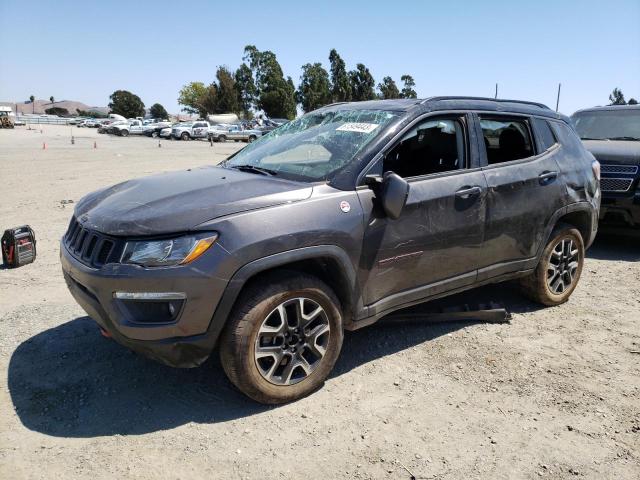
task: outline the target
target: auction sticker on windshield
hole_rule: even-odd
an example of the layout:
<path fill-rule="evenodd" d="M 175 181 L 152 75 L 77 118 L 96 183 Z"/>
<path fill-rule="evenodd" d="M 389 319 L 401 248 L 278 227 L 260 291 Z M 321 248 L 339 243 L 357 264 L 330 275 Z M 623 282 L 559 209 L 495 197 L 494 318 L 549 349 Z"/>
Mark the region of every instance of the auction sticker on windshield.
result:
<path fill-rule="evenodd" d="M 336 131 L 342 131 L 362 133 L 370 133 L 374 130 L 379 126 L 378 124 L 366 123 L 356 123 L 350 122 L 352 123 L 346 123 L 337 128 Z"/>

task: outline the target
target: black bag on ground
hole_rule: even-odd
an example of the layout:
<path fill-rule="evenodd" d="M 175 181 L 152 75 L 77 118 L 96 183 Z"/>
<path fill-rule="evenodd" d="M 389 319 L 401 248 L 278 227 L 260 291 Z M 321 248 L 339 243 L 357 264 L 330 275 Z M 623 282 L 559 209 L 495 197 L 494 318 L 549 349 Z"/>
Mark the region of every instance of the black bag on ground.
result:
<path fill-rule="evenodd" d="M 2 252 L 3 263 L 9 268 L 16 268 L 33 262 L 36 257 L 36 240 L 33 230 L 27 225 L 22 226 L 5 230 L 4 235 L 2 236 L 0 245 Z"/>

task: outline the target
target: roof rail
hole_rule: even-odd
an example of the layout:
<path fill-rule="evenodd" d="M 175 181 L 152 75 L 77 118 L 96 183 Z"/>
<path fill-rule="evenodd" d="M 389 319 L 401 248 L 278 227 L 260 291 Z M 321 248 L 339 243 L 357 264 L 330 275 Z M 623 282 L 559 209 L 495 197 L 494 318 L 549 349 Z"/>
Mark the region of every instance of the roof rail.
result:
<path fill-rule="evenodd" d="M 337 105 L 351 103 L 346 101 L 342 101 L 340 102 L 336 102 L 326 105 L 322 106 L 324 107 L 328 107 Z"/>
<path fill-rule="evenodd" d="M 437 96 L 431 97 L 425 99 L 420 102 L 422 104 L 429 102 L 445 100 L 476 100 L 497 102 L 504 103 L 516 103 L 528 105 L 535 106 L 542 109 L 550 110 L 550 108 L 544 104 L 535 102 L 519 100 L 502 99 L 483 97 L 461 96 Z"/>

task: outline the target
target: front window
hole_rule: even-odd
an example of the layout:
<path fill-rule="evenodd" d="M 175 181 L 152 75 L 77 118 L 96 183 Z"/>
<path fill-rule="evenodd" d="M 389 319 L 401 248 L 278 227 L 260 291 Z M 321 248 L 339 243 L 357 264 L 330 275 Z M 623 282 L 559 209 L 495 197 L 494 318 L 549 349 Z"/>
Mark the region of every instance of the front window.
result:
<path fill-rule="evenodd" d="M 572 117 L 576 130 L 582 140 L 640 140 L 640 109 L 621 109 L 619 110 L 612 110 L 590 111 L 574 114 Z"/>
<path fill-rule="evenodd" d="M 383 131 L 392 120 L 398 117 L 398 113 L 376 110 L 333 110 L 310 113 L 279 128 L 270 132 L 246 147 L 224 163 L 223 167 L 274 175 L 290 179 L 315 182 L 328 180 L 352 161 L 361 150 Z"/>

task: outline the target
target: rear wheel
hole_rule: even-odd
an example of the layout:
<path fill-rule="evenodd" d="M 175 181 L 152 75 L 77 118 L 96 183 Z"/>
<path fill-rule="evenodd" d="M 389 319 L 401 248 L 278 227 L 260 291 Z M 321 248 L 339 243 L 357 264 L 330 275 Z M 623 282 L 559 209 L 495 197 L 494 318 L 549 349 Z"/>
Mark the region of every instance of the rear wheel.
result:
<path fill-rule="evenodd" d="M 157 138 L 159 135 L 159 133 L 155 131 L 151 133 L 151 137 L 153 138 Z"/>
<path fill-rule="evenodd" d="M 120 130 L 120 136 L 127 137 L 129 135 L 129 131 L 127 130 Z"/>
<path fill-rule="evenodd" d="M 338 300 L 328 286 L 315 277 L 291 272 L 282 273 L 252 286 L 240 297 L 228 321 L 220 343 L 220 354 L 223 367 L 230 381 L 246 395 L 259 402 L 269 404 L 277 404 L 296 400 L 309 394 L 321 386 L 337 360 L 343 341 L 342 316 Z"/>
<path fill-rule="evenodd" d="M 225 135 L 219 135 L 218 137 L 218 141 L 221 142 L 226 142 L 227 139 Z"/>
<path fill-rule="evenodd" d="M 560 224 L 555 228 L 547 245 L 544 250 L 539 263 L 533 273 L 521 280 L 521 284 L 524 292 L 528 297 L 535 301 L 548 306 L 558 305 L 567 301 L 577 286 L 582 270 L 584 262 L 584 243 L 580 232 L 570 225 Z"/>
<path fill-rule="evenodd" d="M 252 135 L 248 137 L 248 143 L 251 143 L 256 140 L 257 137 L 253 135 Z"/>

